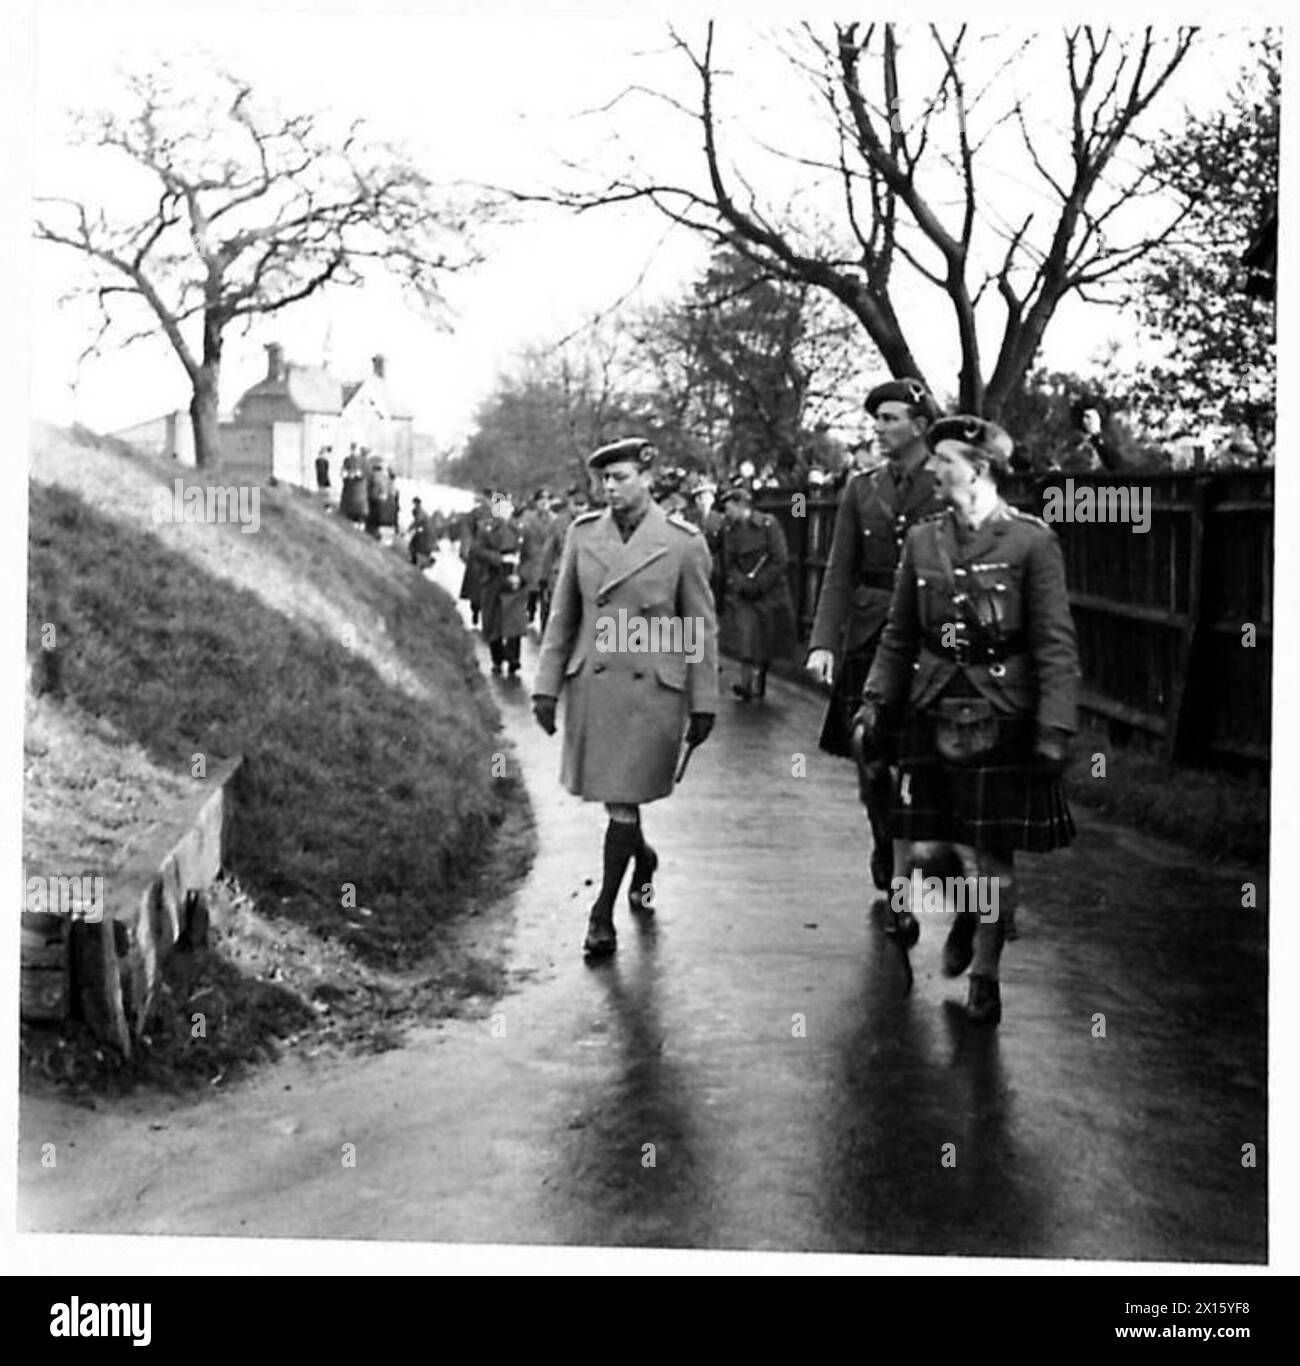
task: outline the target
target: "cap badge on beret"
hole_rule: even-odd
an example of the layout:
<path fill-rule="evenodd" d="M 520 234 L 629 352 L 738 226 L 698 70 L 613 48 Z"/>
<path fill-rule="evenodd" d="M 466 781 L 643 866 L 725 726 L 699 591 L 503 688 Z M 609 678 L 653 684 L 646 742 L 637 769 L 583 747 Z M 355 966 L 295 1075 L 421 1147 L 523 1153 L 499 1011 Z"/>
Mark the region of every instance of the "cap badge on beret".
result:
<path fill-rule="evenodd" d="M 600 469 L 612 463 L 631 461 L 644 470 L 652 464 L 656 455 L 655 447 L 645 438 L 623 438 L 600 448 L 587 460 L 588 469 Z"/>
<path fill-rule="evenodd" d="M 878 408 L 885 402 L 902 402 L 928 411 L 931 407 L 932 401 L 928 390 L 922 382 L 914 378 L 905 377 L 887 381 L 872 388 L 865 399 L 864 406 L 867 412 L 874 416 Z"/>
<path fill-rule="evenodd" d="M 928 439 L 931 447 L 936 449 L 943 441 L 956 441 L 969 446 L 995 467 L 1004 470 L 1009 468 L 1014 442 L 1008 433 L 996 423 L 973 415 L 958 415 L 941 419 L 929 430 Z"/>

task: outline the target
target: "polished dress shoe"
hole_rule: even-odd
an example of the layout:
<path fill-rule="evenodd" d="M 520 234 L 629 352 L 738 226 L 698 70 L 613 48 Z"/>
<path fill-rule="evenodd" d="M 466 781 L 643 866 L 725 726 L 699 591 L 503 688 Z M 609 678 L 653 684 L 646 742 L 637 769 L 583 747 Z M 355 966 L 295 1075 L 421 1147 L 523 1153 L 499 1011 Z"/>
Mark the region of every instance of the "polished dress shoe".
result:
<path fill-rule="evenodd" d="M 611 915 L 593 910 L 589 919 L 587 934 L 583 946 L 584 955 L 595 958 L 609 956 L 616 951 L 616 936 Z"/>
<path fill-rule="evenodd" d="M 973 1024 L 999 1024 L 1002 1013 L 999 982 L 995 979 L 973 973 L 969 980 L 969 993 L 965 1011 L 967 1017 Z"/>
<path fill-rule="evenodd" d="M 970 911 L 957 911 L 954 922 L 944 945 L 942 959 L 942 971 L 946 977 L 959 977 L 969 967 L 974 955 L 974 940 L 978 923 L 978 915 Z"/>

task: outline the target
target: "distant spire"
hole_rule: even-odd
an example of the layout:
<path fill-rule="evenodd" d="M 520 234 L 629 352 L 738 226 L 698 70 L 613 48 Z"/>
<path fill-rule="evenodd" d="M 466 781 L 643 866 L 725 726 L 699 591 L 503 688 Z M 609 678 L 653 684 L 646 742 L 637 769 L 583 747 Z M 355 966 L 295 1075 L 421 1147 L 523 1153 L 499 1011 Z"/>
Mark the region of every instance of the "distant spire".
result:
<path fill-rule="evenodd" d="M 332 364 L 333 327 L 332 318 L 327 320 L 321 352 L 322 358 L 322 367 L 327 373 L 331 370 Z"/>

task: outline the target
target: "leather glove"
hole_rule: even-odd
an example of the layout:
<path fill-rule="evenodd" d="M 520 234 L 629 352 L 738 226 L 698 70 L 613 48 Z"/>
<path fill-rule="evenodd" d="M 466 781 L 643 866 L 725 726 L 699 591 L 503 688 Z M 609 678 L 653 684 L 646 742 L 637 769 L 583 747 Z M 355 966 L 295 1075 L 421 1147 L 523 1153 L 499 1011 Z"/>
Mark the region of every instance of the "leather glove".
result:
<path fill-rule="evenodd" d="M 1063 773 L 1068 763 L 1070 733 L 1057 727 L 1040 725 L 1037 730 L 1037 735 L 1034 751 L 1034 757 L 1041 766 L 1057 776 Z"/>
<path fill-rule="evenodd" d="M 535 695 L 532 700 L 534 716 L 541 728 L 549 735 L 554 735 L 556 731 L 556 719 L 557 699 L 551 696 L 543 695 Z"/>
<path fill-rule="evenodd" d="M 690 714 L 689 722 L 686 734 L 686 741 L 692 748 L 701 744 L 710 736 L 716 717 L 711 713 L 695 712 Z"/>
<path fill-rule="evenodd" d="M 885 758 L 888 729 L 887 711 L 882 699 L 872 696 L 864 697 L 851 725 L 851 734 L 861 752 L 861 761 L 868 762 Z"/>
<path fill-rule="evenodd" d="M 749 579 L 743 579 L 738 587 L 738 594 L 743 600 L 752 601 L 762 596 L 762 589 L 756 581 Z"/>

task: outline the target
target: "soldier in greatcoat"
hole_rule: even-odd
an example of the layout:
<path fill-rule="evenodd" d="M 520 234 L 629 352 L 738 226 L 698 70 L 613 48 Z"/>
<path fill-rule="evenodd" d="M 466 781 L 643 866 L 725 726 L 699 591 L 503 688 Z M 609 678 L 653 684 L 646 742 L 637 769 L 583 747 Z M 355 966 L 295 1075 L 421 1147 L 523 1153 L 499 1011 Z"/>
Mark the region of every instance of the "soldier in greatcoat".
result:
<path fill-rule="evenodd" d="M 788 554 L 784 535 L 776 516 L 753 509 L 753 494 L 743 481 L 728 489 L 723 497 L 725 525 L 720 540 L 720 575 L 722 586 L 720 645 L 722 652 L 741 662 L 741 681 L 732 690 L 742 701 L 764 698 L 769 662 L 787 656 L 796 646 L 794 610 L 787 577 Z"/>
<path fill-rule="evenodd" d="M 1011 439 L 999 426 L 975 416 L 960 416 L 939 421 L 931 431 L 936 479 L 951 510 L 912 529 L 907 538 L 886 625 L 855 721 L 867 751 L 893 748 L 900 769 L 891 819 L 899 840 L 952 842 L 977 880 L 979 912 L 961 911 L 943 949 L 943 969 L 951 977 L 971 969 L 966 1015 L 975 1023 L 994 1024 L 1002 1017 L 998 961 L 1015 912 L 1014 850 L 1047 851 L 1069 843 L 1075 831 L 1060 783 L 1070 735 L 1076 728 L 1077 652 L 1060 545 L 1049 525 L 1008 505 L 998 494 L 997 481 L 1010 469 Z M 896 911 L 909 916 L 912 882 L 898 878 Z"/>
<path fill-rule="evenodd" d="M 925 437 L 936 408 L 930 394 L 917 379 L 894 379 L 873 387 L 864 404 L 874 422 L 876 442 L 885 456 L 883 463 L 850 478 L 838 505 L 830 551 L 809 640 L 808 672 L 832 690 L 819 745 L 829 753 L 849 758 L 851 723 L 887 617 L 897 564 L 904 538 L 914 523 L 943 509 L 933 476 L 926 467 L 930 453 Z M 894 861 L 889 818 L 891 779 L 888 764 L 877 762 L 859 766 L 859 792 L 872 831 L 871 874 L 877 889 L 889 889 Z"/>
<path fill-rule="evenodd" d="M 702 534 L 688 521 L 659 509 L 652 497 L 653 446 L 634 437 L 599 449 L 587 464 L 601 476 L 607 507 L 575 517 L 566 537 L 550 616 L 542 641 L 533 698 L 535 718 L 548 734 L 555 733 L 557 697 L 565 695 L 562 781 L 571 794 L 605 804 L 608 817 L 600 891 L 590 913 L 584 952 L 593 957 L 608 955 L 617 947 L 612 913 L 628 863 L 634 864 L 628 904 L 635 913 L 652 911 L 652 878 L 659 859 L 641 831 L 640 806 L 671 794 L 681 756 L 708 737 L 716 715 L 718 684 L 715 610 L 709 584 L 710 559 Z"/>
<path fill-rule="evenodd" d="M 480 575 L 481 630 L 490 650 L 493 674 L 500 674 L 504 665 L 513 678 L 520 670 L 520 639 L 527 629 L 527 588 L 520 575 L 523 537 L 509 496 L 499 492 L 492 503 L 490 516 L 480 525 L 470 552 L 471 563 L 477 565 Z"/>

